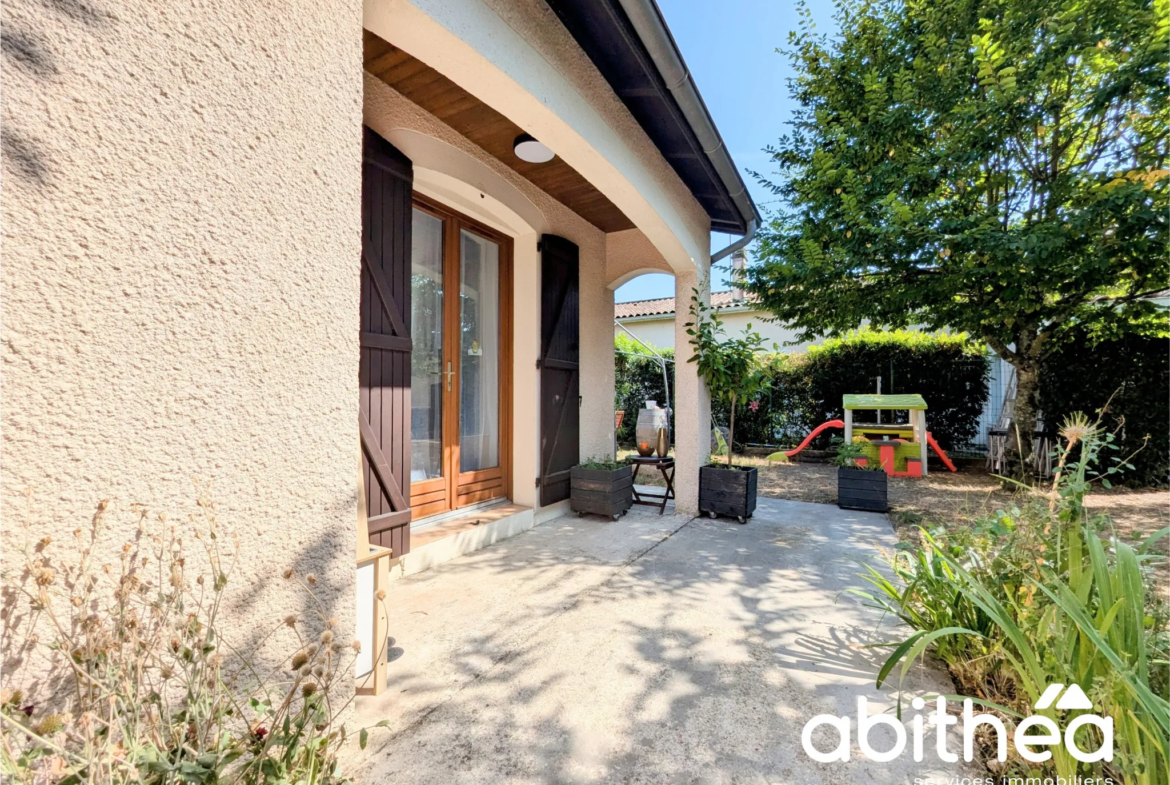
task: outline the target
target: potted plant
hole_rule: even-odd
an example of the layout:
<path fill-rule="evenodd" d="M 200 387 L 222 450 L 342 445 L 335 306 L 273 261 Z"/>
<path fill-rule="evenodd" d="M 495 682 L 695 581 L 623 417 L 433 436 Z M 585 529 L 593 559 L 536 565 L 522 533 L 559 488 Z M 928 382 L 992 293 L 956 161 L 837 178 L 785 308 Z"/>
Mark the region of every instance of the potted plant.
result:
<path fill-rule="evenodd" d="M 687 323 L 687 331 L 695 354 L 687 361 L 697 363 L 699 374 L 705 381 L 713 399 L 726 401 L 730 407 L 726 466 L 712 462 L 700 469 L 699 509 L 713 518 L 720 514 L 731 516 L 743 523 L 755 513 L 758 473 L 755 467 L 734 466 L 733 459 L 735 417 L 737 404 L 755 397 L 770 381 L 769 367 L 757 358 L 764 349 L 762 338 L 747 325 L 742 337 L 731 338 L 725 334 L 717 311 L 701 300 L 698 290 L 693 290 L 690 311 L 693 320 Z"/>
<path fill-rule="evenodd" d="M 633 501 L 632 465 L 620 464 L 612 459 L 591 459 L 571 469 L 570 508 L 579 514 L 592 513 L 608 516 L 616 520 L 631 508 Z"/>
<path fill-rule="evenodd" d="M 883 466 L 877 464 L 871 465 L 860 444 L 856 441 L 849 443 L 842 442 L 838 447 L 834 462 L 838 467 L 838 496 L 837 503 L 840 508 L 880 512 L 888 512 L 888 477 Z"/>

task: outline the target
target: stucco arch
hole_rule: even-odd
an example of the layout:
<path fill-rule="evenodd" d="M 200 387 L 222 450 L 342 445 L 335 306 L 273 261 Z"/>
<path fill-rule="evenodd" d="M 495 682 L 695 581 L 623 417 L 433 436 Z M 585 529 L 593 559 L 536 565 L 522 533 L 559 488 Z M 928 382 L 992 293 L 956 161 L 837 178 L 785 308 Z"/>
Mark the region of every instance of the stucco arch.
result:
<path fill-rule="evenodd" d="M 415 189 L 513 237 L 550 231 L 550 221 L 536 205 L 514 185 L 483 163 L 457 147 L 415 130 L 398 127 L 388 131 L 382 135 L 411 160 L 415 168 Z"/>
<path fill-rule="evenodd" d="M 674 276 L 674 270 L 665 270 L 654 267 L 649 267 L 645 268 L 638 268 L 625 273 L 608 283 L 608 289 L 615 290 L 627 283 L 643 275 L 652 274 L 661 274 Z"/>
<path fill-rule="evenodd" d="M 658 249 L 640 229 L 631 229 L 606 235 L 606 282 L 609 289 L 614 290 L 625 283 L 643 274 L 656 273 L 675 275 L 676 271 L 667 261 Z"/>

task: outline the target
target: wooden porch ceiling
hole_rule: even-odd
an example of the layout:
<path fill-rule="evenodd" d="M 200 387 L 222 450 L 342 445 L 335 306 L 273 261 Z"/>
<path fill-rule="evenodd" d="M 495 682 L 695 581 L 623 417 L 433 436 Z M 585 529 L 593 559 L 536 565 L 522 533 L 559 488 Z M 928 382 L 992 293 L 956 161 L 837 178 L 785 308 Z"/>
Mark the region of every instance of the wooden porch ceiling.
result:
<path fill-rule="evenodd" d="M 503 115 L 485 104 L 429 66 L 367 30 L 364 34 L 363 63 L 366 70 L 482 148 L 601 230 L 608 233 L 633 228 L 633 224 L 624 213 L 581 175 L 558 157 L 547 163 L 535 164 L 520 160 L 513 151 L 514 139 L 524 131 Z"/>

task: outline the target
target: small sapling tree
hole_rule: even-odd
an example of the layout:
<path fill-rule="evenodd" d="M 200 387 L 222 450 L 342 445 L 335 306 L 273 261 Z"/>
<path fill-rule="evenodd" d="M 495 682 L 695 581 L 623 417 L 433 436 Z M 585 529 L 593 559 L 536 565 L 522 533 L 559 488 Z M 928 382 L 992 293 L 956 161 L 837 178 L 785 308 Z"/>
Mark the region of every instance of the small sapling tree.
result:
<path fill-rule="evenodd" d="M 770 381 L 769 365 L 760 360 L 758 355 L 765 350 L 762 337 L 752 330 L 749 322 L 741 337 L 727 337 L 716 309 L 705 303 L 697 289 L 692 291 L 690 311 L 691 319 L 687 324 L 687 330 L 694 353 L 687 361 L 697 364 L 699 375 L 704 379 L 713 398 L 728 401 L 730 408 L 727 466 L 732 466 L 736 406 L 737 402 L 753 399 Z"/>

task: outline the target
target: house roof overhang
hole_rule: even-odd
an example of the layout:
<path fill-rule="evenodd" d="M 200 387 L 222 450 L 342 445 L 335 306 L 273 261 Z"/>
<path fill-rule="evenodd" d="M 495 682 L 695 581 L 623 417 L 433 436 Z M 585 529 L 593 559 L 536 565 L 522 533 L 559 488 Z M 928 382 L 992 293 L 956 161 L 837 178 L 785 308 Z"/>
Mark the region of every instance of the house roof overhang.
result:
<path fill-rule="evenodd" d="M 545 0 L 711 218 L 711 231 L 743 235 L 754 221 L 758 225 L 760 216 L 697 90 L 675 42 L 654 0 Z"/>

